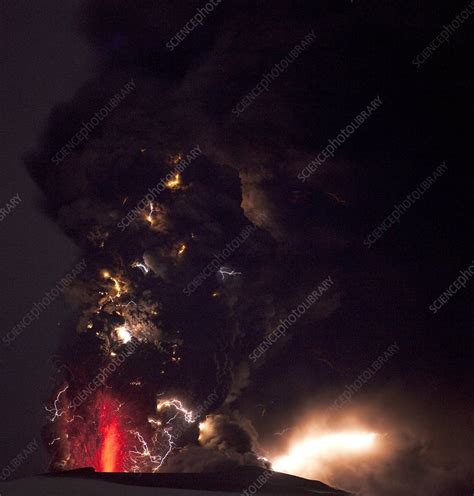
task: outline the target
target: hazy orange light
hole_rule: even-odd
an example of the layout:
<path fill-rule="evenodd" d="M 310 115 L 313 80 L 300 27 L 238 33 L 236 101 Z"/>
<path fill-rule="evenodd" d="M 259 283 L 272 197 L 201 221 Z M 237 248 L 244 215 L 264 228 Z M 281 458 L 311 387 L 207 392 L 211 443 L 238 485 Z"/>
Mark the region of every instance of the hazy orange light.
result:
<path fill-rule="evenodd" d="M 301 440 L 294 442 L 287 454 L 276 458 L 272 462 L 272 466 L 275 471 L 296 475 L 304 476 L 308 471 L 310 466 L 312 470 L 320 464 L 329 460 L 342 456 L 355 456 L 370 453 L 376 443 L 377 434 L 373 432 L 357 432 L 341 432 L 331 433 L 307 437 Z"/>
<path fill-rule="evenodd" d="M 205 420 L 199 423 L 199 435 L 198 440 L 201 441 L 205 438 L 207 433 L 209 433 L 210 429 L 210 424 L 208 419 L 205 419 Z"/>

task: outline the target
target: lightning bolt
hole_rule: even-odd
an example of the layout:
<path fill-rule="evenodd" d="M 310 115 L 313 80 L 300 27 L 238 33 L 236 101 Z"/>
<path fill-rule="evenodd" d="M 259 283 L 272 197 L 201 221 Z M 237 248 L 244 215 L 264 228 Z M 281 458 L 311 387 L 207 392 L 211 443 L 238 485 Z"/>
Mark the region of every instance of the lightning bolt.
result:
<path fill-rule="evenodd" d="M 134 262 L 132 265 L 132 267 L 141 269 L 144 275 L 148 274 L 150 269 L 149 268 L 145 263 L 139 262 Z"/>
<path fill-rule="evenodd" d="M 282 431 L 276 432 L 272 435 L 277 436 L 282 436 L 287 432 L 291 430 L 291 428 L 286 428 L 284 429 Z"/>
<path fill-rule="evenodd" d="M 180 412 L 183 413 L 184 419 L 187 423 L 194 423 L 195 421 L 194 415 L 192 411 L 185 408 L 180 400 L 176 399 L 172 399 L 170 400 L 159 400 L 157 404 L 157 410 L 158 412 L 167 407 L 174 407 L 177 411 L 176 415 L 167 422 L 168 424 L 178 416 Z"/>
<path fill-rule="evenodd" d="M 152 202 L 150 202 L 149 207 L 150 205 L 150 209 L 147 219 L 150 224 L 153 224 L 153 219 L 152 215 L 154 212 L 154 206 Z"/>
<path fill-rule="evenodd" d="M 157 472 L 162 466 L 167 458 L 177 446 L 174 442 L 174 439 L 170 432 L 170 428 L 162 430 L 162 433 L 166 436 L 167 446 L 166 452 L 162 455 L 153 455 L 146 441 L 138 431 L 128 431 L 135 436 L 140 444 L 141 448 L 134 447 L 134 449 L 129 451 L 130 460 L 135 464 L 136 469 L 140 470 L 144 460 L 148 461 L 152 466 L 153 464 L 152 472 Z M 153 424 L 156 421 L 152 421 Z"/>
<path fill-rule="evenodd" d="M 153 465 L 157 465 L 156 469 L 159 468 L 161 461 L 162 457 L 159 455 L 153 455 L 150 450 L 147 443 L 141 434 L 137 431 L 128 431 L 137 438 L 141 446 L 141 450 L 136 447 L 132 450 L 129 451 L 129 455 L 132 462 L 136 464 L 140 464 L 139 460 L 146 459 Z"/>
<path fill-rule="evenodd" d="M 58 404 L 60 400 L 61 396 L 69 387 L 69 385 L 66 385 L 63 389 L 58 392 L 56 399 L 53 404 L 54 405 L 50 408 L 46 406 L 45 405 L 45 410 L 49 413 L 54 413 L 52 417 L 50 419 L 51 422 L 54 422 L 56 418 L 60 417 L 66 413 L 66 410 L 61 410 L 58 408 Z"/>
<path fill-rule="evenodd" d="M 238 272 L 225 266 L 219 268 L 218 272 L 221 276 L 223 281 L 225 278 L 225 276 L 236 276 L 241 275 L 241 272 Z"/>

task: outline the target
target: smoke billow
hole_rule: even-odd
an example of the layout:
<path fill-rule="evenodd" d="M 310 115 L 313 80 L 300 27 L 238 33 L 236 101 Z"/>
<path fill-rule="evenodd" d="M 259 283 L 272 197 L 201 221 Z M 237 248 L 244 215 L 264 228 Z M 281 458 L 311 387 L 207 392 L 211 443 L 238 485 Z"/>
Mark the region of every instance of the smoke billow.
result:
<path fill-rule="evenodd" d="M 250 465 L 268 468 L 270 464 L 267 460 L 254 454 L 258 448 L 257 433 L 248 419 L 243 418 L 235 412 L 231 416 L 223 414 L 210 415 L 200 425 L 199 446 L 189 446 L 180 451 L 177 455 L 171 457 L 165 468 L 169 472 L 186 472 L 219 471 L 238 466 Z"/>
<path fill-rule="evenodd" d="M 297 215 L 302 205 L 290 185 L 282 186 L 280 170 L 288 159 L 281 137 L 285 129 L 272 129 L 277 123 L 244 125 L 233 121 L 230 105 L 242 85 L 229 84 L 236 76 L 235 57 L 246 40 L 228 38 L 219 22 L 219 12 L 209 23 L 206 42 L 206 57 L 189 42 L 177 55 L 164 52 L 167 27 L 185 22 L 188 8 L 152 7 L 146 2 L 139 8 L 103 1 L 85 3 L 79 17 L 81 26 L 101 54 L 97 75 L 70 100 L 54 109 L 40 148 L 28 157 L 28 169 L 46 194 L 48 212 L 87 255 L 87 270 L 67 294 L 78 312 L 77 338 L 64 347 L 59 387 L 51 399 L 52 422 L 44 433 L 52 456 L 52 469 L 74 468 L 88 463 L 99 469 L 150 470 L 165 467 L 170 447 L 189 445 L 182 453 L 183 463 L 173 457 L 173 467 L 198 467 L 190 461 L 199 451 L 199 469 L 222 463 L 265 465 L 255 453 L 254 433 L 244 418 L 218 413 L 222 405 L 228 413 L 252 374 L 247 355 L 327 273 L 331 264 L 323 251 L 316 253 L 299 251 L 302 240 L 291 234 L 291 215 Z M 200 414 L 214 413 L 203 423 L 214 435 L 198 434 L 195 421 L 186 430 L 175 422 L 185 422 L 172 402 L 160 407 L 160 398 L 181 400 L 187 409 L 199 408 L 213 390 L 219 399 Z M 78 146 L 63 148 L 128 80 L 131 89 Z M 287 35 L 287 41 L 303 36 L 309 26 L 298 20 Z M 277 48 L 264 38 L 260 43 L 270 53 L 287 50 L 285 41 Z M 294 197 L 294 208 L 286 213 L 278 203 Z M 135 347 L 117 367 L 115 363 L 130 343 Z M 329 312 L 323 305 L 310 314 L 321 317 Z M 290 276 L 300 281 L 291 289 L 284 281 Z M 340 235 L 334 234 L 331 250 L 342 243 Z M 320 194 L 318 202 L 330 209 L 330 202 Z M 210 64 L 220 65 L 224 70 L 210 72 Z M 109 435 L 120 441 L 105 447 Z M 103 460 L 120 458 L 118 466 Z M 290 255 L 288 241 L 298 248 Z M 310 218 L 300 220 L 311 229 Z"/>

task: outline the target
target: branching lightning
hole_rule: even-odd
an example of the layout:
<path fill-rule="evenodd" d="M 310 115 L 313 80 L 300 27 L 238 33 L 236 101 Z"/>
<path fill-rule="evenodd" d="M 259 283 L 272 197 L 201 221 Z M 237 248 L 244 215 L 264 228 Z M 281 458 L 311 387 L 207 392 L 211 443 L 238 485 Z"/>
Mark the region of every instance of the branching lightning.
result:
<path fill-rule="evenodd" d="M 65 414 L 66 413 L 66 409 L 59 409 L 58 405 L 61 399 L 62 394 L 69 388 L 69 385 L 66 385 L 63 389 L 59 391 L 55 400 L 52 407 L 49 407 L 45 406 L 45 410 L 49 413 L 52 413 L 53 415 L 50 419 L 51 422 L 53 422 L 58 418 Z"/>
<path fill-rule="evenodd" d="M 224 280 L 226 276 L 232 277 L 233 276 L 237 276 L 243 274 L 240 272 L 238 272 L 231 268 L 222 266 L 222 267 L 219 268 L 218 272 L 221 276 L 223 281 Z"/>
<path fill-rule="evenodd" d="M 57 440 L 58 442 L 61 438 L 59 437 L 54 438 L 51 442 L 48 443 L 49 447 L 50 446 L 54 445 Z"/>
<path fill-rule="evenodd" d="M 171 399 L 169 400 L 159 400 L 157 403 L 157 411 L 159 412 L 165 408 L 171 407 L 176 408 L 177 412 L 175 416 L 166 423 L 169 423 L 179 415 L 180 411 L 183 415 L 184 420 L 188 423 L 194 423 L 196 420 L 192 411 L 185 408 L 180 400 L 176 399 Z"/>
<path fill-rule="evenodd" d="M 154 472 L 158 470 L 162 465 L 164 461 L 163 457 L 159 455 L 153 455 L 150 450 L 147 443 L 141 434 L 137 431 L 128 431 L 137 438 L 138 442 L 140 443 L 141 449 L 135 448 L 129 451 L 129 455 L 130 459 L 134 465 L 134 470 L 141 470 L 144 460 L 148 462 L 155 467 L 151 470 Z"/>

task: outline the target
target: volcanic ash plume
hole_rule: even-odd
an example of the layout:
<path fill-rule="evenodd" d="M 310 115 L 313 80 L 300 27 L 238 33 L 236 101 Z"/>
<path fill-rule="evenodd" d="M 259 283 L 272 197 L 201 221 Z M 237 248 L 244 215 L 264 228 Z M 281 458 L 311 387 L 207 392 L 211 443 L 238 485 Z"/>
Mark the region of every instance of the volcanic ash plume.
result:
<path fill-rule="evenodd" d="M 294 170 L 307 154 L 302 149 L 296 150 L 298 139 L 285 131 L 286 119 L 273 120 L 274 129 L 263 126 L 258 116 L 245 129 L 232 119 L 232 102 L 241 97 L 241 90 L 230 83 L 235 79 L 234 52 L 225 54 L 227 30 L 216 15 L 200 36 L 211 36 L 214 56 L 202 59 L 192 42 L 170 55 L 163 46 L 180 22 L 187 22 L 187 9 L 173 5 L 148 11 L 145 4 L 132 9 L 128 2 L 84 2 L 80 25 L 101 56 L 95 77 L 79 90 L 72 100 L 55 108 L 38 150 L 27 158 L 28 169 L 45 194 L 47 212 L 84 252 L 88 267 L 66 294 L 77 313 L 77 334 L 69 333 L 58 360 L 58 384 L 46 407 L 49 421 L 44 435 L 55 471 L 89 465 L 104 471 L 166 471 L 167 464 L 183 468 L 196 467 L 192 453 L 203 453 L 199 469 L 217 465 L 225 458 L 235 464 L 266 464 L 255 454 L 256 436 L 248 422 L 234 411 L 233 404 L 248 384 L 254 367 L 247 357 L 328 274 L 337 275 L 329 261 L 344 246 L 343 235 L 331 230 L 331 236 L 320 236 L 328 222 L 322 213 L 317 220 L 302 215 L 307 201 L 324 207 L 321 212 L 335 207 L 323 191 L 313 191 L 308 199 L 294 192 L 291 185 L 282 179 L 281 166 L 289 160 L 287 150 L 294 150 Z M 300 329 L 312 326 L 315 318 L 327 316 L 339 305 L 335 291 L 302 318 Z M 283 41 L 278 33 L 282 52 L 302 37 L 310 27 L 297 21 Z M 272 345 L 257 366 L 279 351 L 289 336 Z M 299 218 L 304 236 L 296 234 L 294 219 Z M 331 240 L 315 248 L 312 240 Z M 295 143 L 284 143 L 283 136 L 293 136 Z M 274 48 L 264 47 L 270 61 Z M 209 62 L 220 69 L 208 71 Z M 245 40 L 235 40 L 248 50 Z M 103 20 L 109 27 L 102 33 Z"/>
<path fill-rule="evenodd" d="M 271 238 L 246 218 L 240 206 L 242 200 L 239 176 L 232 169 L 211 163 L 197 145 L 188 147 L 190 151 L 173 150 L 165 145 L 129 147 L 120 158 L 110 159 L 110 149 L 121 149 L 120 125 L 111 119 L 107 124 L 111 129 L 100 143 L 92 143 L 69 163 L 54 165 L 42 163 L 39 155 L 32 160 L 31 167 L 42 173 L 40 180 L 52 197 L 52 208 L 61 226 L 86 251 L 87 271 L 68 294 L 80 311 L 77 340 L 65 347 L 59 387 L 46 408 L 51 422 L 46 436 L 54 470 L 91 466 L 103 471 L 157 471 L 171 454 L 187 444 L 199 447 L 199 423 L 211 410 L 216 411 L 231 391 L 239 390 L 236 371 L 251 347 L 269 326 L 269 317 L 273 313 L 270 294 L 258 290 L 274 247 Z M 245 457 L 235 463 L 257 462 L 248 439 L 244 449 L 240 447 L 234 452 Z M 228 421 L 229 428 L 239 429 L 238 423 Z M 226 423 L 218 416 L 220 428 Z"/>

